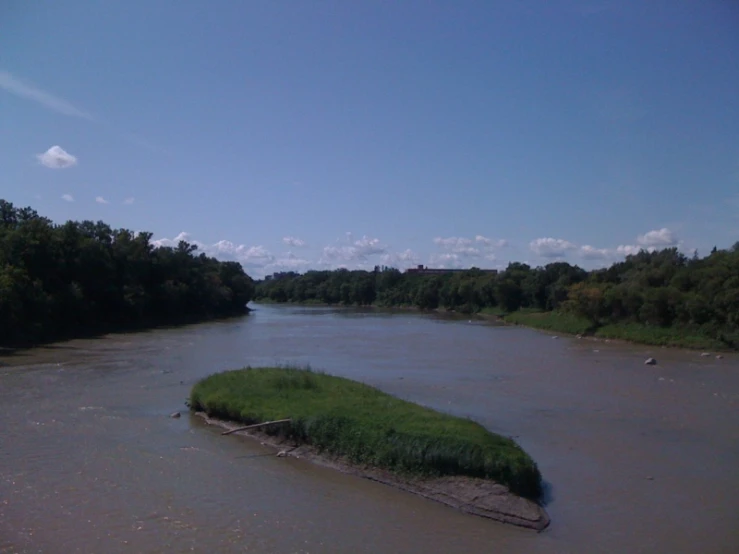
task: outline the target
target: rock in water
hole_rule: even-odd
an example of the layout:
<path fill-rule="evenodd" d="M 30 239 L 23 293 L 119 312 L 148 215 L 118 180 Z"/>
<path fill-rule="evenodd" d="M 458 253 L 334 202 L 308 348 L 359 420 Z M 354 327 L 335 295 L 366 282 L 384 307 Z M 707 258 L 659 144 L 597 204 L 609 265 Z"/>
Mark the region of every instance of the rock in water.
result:
<path fill-rule="evenodd" d="M 723 357 L 722 355 L 718 355 L 717 354 L 716 359 L 722 359 Z"/>
<path fill-rule="evenodd" d="M 646 366 L 647 365 L 656 365 L 657 363 L 656 359 L 650 357 L 644 362 Z"/>
<path fill-rule="evenodd" d="M 180 418 L 181 416 L 180 412 L 175 412 L 170 415 L 171 418 Z"/>
<path fill-rule="evenodd" d="M 711 354 L 707 352 L 703 352 L 702 354 L 701 352 L 701 357 L 710 357 L 711 355 Z"/>

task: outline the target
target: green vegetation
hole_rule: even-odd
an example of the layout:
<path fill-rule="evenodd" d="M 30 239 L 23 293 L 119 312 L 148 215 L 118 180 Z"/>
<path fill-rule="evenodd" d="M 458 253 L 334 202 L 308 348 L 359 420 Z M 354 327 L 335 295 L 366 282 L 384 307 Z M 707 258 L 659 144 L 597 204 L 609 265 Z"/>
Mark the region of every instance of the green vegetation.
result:
<path fill-rule="evenodd" d="M 254 290 L 254 283 L 237 262 L 221 262 L 204 254 L 195 255 L 196 246 L 181 241 L 176 248 L 154 246 L 151 233 L 137 233 L 124 229 L 114 229 L 100 221 L 67 222 L 58 226 L 29 208 L 16 209 L 8 202 L 0 199 L 0 346 L 18 346 L 121 329 L 197 320 L 245 313 Z"/>
<path fill-rule="evenodd" d="M 516 324 L 546 330 L 576 335 L 579 334 L 585 334 L 591 331 L 593 327 L 592 323 L 580 316 L 571 313 L 555 311 L 545 312 L 533 312 L 522 310 L 504 316 L 505 321 Z"/>
<path fill-rule="evenodd" d="M 607 324 L 597 329 L 595 335 L 600 338 L 615 339 L 661 346 L 669 346 L 700 349 L 725 349 L 727 346 L 725 342 L 707 335 L 705 329 L 686 326 L 676 327 L 659 327 L 649 326 L 637 323 Z"/>
<path fill-rule="evenodd" d="M 249 424 L 288 418 L 292 419 L 285 430 L 290 437 L 333 455 L 344 457 L 352 463 L 384 468 L 401 473 L 426 476 L 461 475 L 492 479 L 508 486 L 515 494 L 535 499 L 541 494 L 541 477 L 535 463 L 514 441 L 491 433 L 475 422 L 443 414 L 396 398 L 364 384 L 307 370 L 284 368 L 246 369 L 214 374 L 198 382 L 191 391 L 190 404 L 192 409 L 205 412 L 210 416 Z"/>
<path fill-rule="evenodd" d="M 310 271 L 302 275 L 295 273 L 277 273 L 256 284 L 255 300 L 268 299 L 275 302 L 296 302 L 317 301 L 325 304 L 372 305 L 389 307 L 410 306 L 426 310 L 445 309 L 465 313 L 507 314 L 506 321 L 573 334 L 586 333 L 659 345 L 677 345 L 686 347 L 735 349 L 739 347 L 739 243 L 727 250 L 714 249 L 708 256 L 689 258 L 674 248 L 651 252 L 641 251 L 605 269 L 587 271 L 562 261 L 535 268 L 515 262 L 497 274 L 483 272 L 474 268 L 469 271 L 431 275 L 404 273 L 392 268 L 376 267 L 374 271 Z"/>

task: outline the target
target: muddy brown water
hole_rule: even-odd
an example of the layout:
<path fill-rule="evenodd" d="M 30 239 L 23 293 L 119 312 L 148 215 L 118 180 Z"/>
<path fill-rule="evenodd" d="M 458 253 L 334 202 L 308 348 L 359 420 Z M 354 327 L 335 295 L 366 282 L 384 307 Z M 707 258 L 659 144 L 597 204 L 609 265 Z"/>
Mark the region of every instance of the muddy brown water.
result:
<path fill-rule="evenodd" d="M 69 342 L 0 357 L 0 552 L 100 553 L 135 552 L 379 553 L 478 552 L 527 553 L 739 553 L 739 357 L 700 357 L 699 353 L 553 337 L 536 331 L 412 314 L 388 314 L 375 311 L 259 306 L 256 312 L 236 320 Z M 254 441 L 224 436 L 186 413 L 183 403 L 194 380 L 221 369 L 274 363 L 304 364 L 369 383 L 398 396 L 478 421 L 494 431 L 513 436 L 538 462 L 547 483 L 547 508 L 553 524 L 540 535 L 475 517 L 388 487 L 292 459 L 277 458 Z M 656 367 L 642 365 L 648 355 L 659 359 Z M 183 411 L 181 419 L 168 418 L 173 411 Z"/>

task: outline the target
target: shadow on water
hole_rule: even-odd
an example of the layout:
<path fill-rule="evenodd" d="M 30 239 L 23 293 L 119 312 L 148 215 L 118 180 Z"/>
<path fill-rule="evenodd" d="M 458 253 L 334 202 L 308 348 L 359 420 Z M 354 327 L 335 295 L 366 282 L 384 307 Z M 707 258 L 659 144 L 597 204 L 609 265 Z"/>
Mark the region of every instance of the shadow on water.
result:
<path fill-rule="evenodd" d="M 198 327 L 205 324 L 225 326 L 234 331 L 238 331 L 238 326 L 234 326 L 234 322 L 245 318 L 255 310 L 249 309 L 246 313 L 230 316 L 213 318 L 200 321 L 192 318 L 179 322 L 170 322 L 147 326 L 130 325 L 99 330 L 78 330 L 68 335 L 59 336 L 47 341 L 22 343 L 9 346 L 0 346 L 0 359 L 16 357 L 34 351 L 49 351 L 80 350 L 78 346 L 63 343 L 77 340 L 92 341 L 106 340 L 110 335 L 123 335 L 133 333 L 140 336 L 155 335 L 163 331 L 175 331 Z"/>
<path fill-rule="evenodd" d="M 541 506 L 545 507 L 552 503 L 555 499 L 554 490 L 553 484 L 548 481 L 544 480 L 542 482 L 542 493 L 539 502 Z"/>

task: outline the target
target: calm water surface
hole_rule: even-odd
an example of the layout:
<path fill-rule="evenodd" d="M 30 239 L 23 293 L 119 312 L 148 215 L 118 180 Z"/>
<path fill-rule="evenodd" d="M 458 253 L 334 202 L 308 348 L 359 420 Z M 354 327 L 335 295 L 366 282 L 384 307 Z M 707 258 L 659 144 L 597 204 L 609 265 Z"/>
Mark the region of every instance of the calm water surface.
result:
<path fill-rule="evenodd" d="M 0 358 L 0 552 L 98 553 L 137 552 L 371 553 L 484 552 L 521 553 L 739 553 L 739 357 L 702 358 L 696 353 L 559 338 L 529 330 L 410 314 L 385 314 L 375 311 L 263 307 L 239 320 L 69 342 Z M 363 381 L 404 398 L 479 421 L 493 431 L 512 436 L 537 460 L 547 482 L 547 509 L 554 523 L 540 535 L 467 515 L 394 489 L 295 460 L 278 458 L 255 443 L 239 437 L 225 437 L 182 411 L 191 385 L 200 377 L 222 369 L 274 363 L 304 364 Z M 642 365 L 650 354 L 659 359 L 658 367 Z M 181 410 L 181 419 L 169 419 L 170 412 Z"/>

